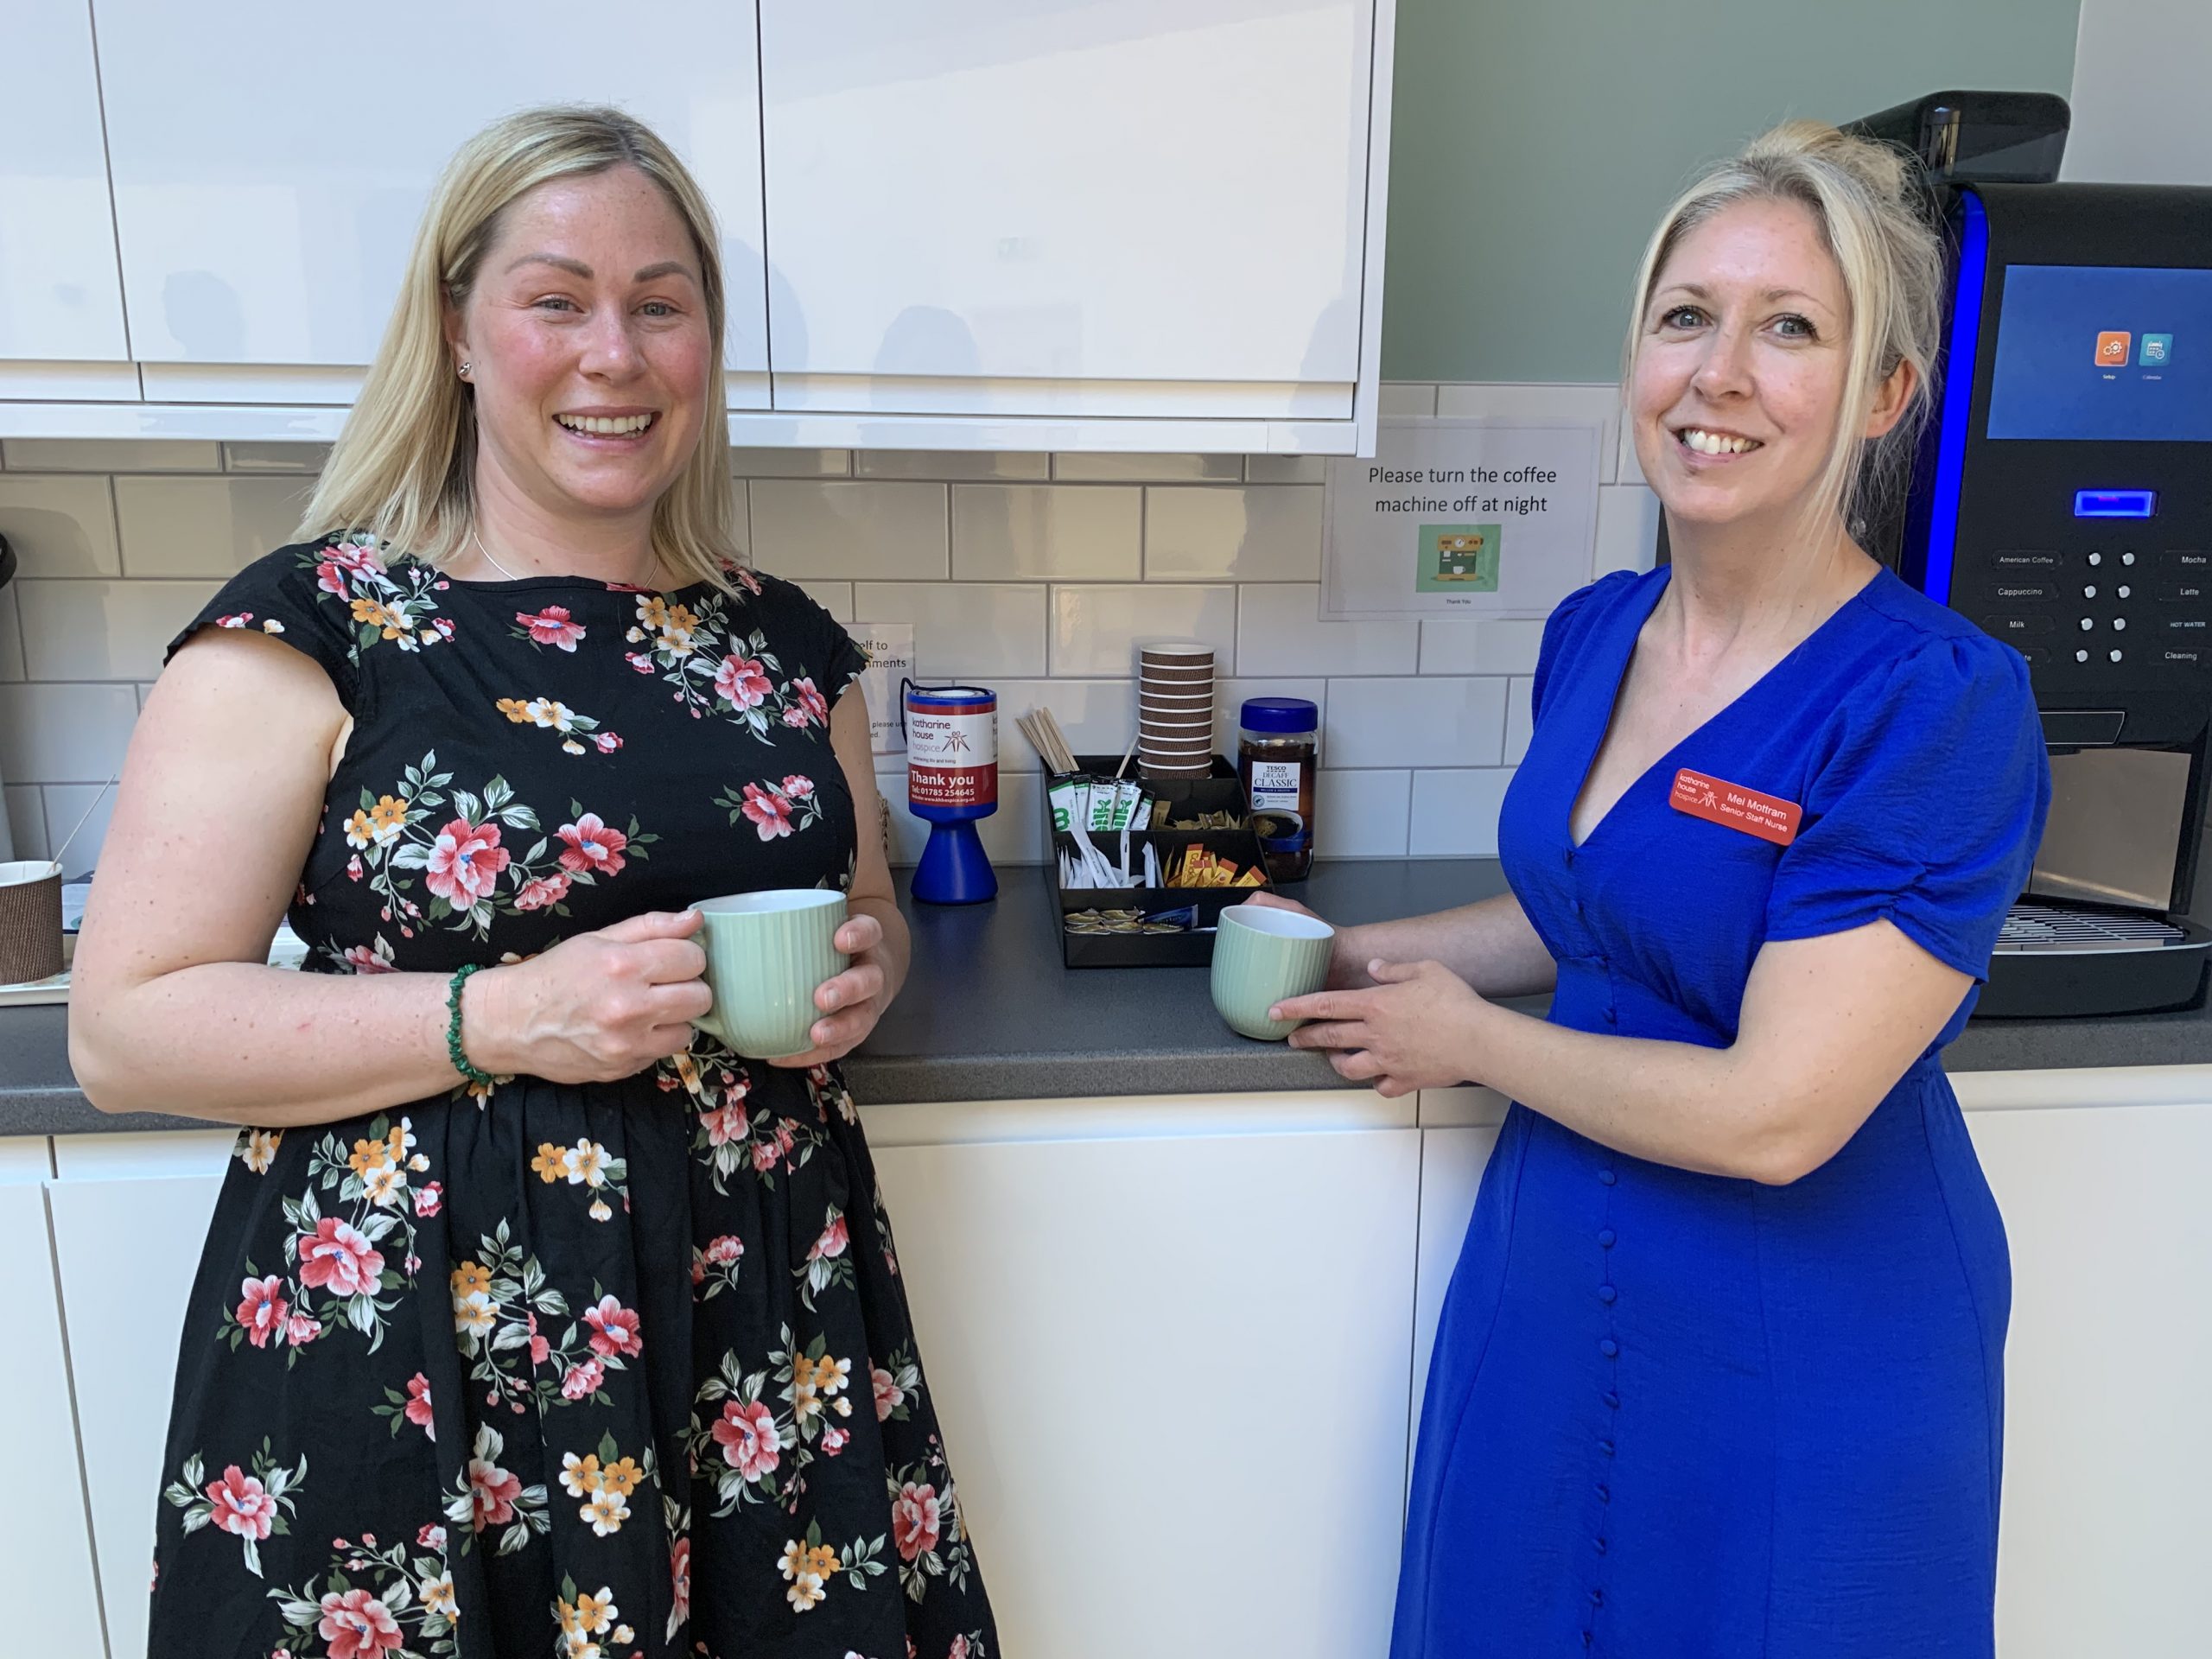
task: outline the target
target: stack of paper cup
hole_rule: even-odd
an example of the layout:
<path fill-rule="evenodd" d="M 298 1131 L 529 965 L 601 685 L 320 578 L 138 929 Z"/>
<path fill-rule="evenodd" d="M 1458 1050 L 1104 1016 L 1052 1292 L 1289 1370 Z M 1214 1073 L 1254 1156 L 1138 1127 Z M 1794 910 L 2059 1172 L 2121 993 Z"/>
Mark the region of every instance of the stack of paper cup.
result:
<path fill-rule="evenodd" d="M 1206 776 L 1212 766 L 1215 696 L 1213 647 L 1202 642 L 1172 640 L 1147 643 L 1141 646 L 1139 680 L 1139 753 L 1143 775 L 1157 778 Z"/>

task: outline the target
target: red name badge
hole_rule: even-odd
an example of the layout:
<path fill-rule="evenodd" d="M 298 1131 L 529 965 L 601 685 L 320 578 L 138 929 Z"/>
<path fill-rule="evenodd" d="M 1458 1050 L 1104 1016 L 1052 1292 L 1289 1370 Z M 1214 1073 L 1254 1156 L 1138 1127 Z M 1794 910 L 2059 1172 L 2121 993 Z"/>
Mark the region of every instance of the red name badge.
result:
<path fill-rule="evenodd" d="M 1800 804 L 1685 769 L 1678 772 L 1671 791 L 1670 805 L 1683 813 L 1783 846 L 1793 842 L 1803 812 Z"/>

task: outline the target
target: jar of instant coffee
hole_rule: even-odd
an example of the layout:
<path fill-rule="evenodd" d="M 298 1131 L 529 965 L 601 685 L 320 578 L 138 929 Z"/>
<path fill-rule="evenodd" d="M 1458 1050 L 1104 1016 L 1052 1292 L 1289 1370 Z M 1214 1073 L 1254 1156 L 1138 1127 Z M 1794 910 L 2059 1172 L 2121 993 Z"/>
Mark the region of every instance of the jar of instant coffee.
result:
<path fill-rule="evenodd" d="M 1313 858 L 1313 818 L 1317 768 L 1319 709 L 1313 702 L 1291 698 L 1255 698 L 1243 702 L 1240 717 L 1239 772 L 1271 880 L 1279 883 L 1305 880 Z"/>

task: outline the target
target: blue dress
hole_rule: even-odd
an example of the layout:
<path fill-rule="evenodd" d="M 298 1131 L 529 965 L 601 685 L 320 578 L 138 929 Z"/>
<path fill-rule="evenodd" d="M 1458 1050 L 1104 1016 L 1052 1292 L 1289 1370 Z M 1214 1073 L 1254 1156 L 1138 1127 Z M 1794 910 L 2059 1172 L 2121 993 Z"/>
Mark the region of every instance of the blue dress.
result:
<path fill-rule="evenodd" d="M 2009 1266 L 2003 1226 L 1937 1056 L 1967 1020 L 1972 995 L 1835 1158 L 1789 1187 L 1699 1174 L 1615 1153 L 1517 1103 L 1507 1115 L 1442 1311 L 1418 1440 L 1392 1659 L 1888 1659 L 1991 1655 Z M 1500 852 L 1511 887 L 1559 966 L 1552 1022 L 1580 1030 L 1724 1047 L 1734 1039 L 1746 977 L 1764 942 L 1828 935 L 1885 918 L 1938 960 L 1980 979 L 2008 905 L 2024 886 L 2050 797 L 2047 760 L 2022 658 L 1884 571 L 1756 684 L 1651 766 L 1576 849 L 1569 814 L 1603 738 L 1638 633 L 1669 582 L 1667 571 L 1609 576 L 1566 601 L 1548 624 L 1535 681 L 1534 738 L 1501 814 Z M 1803 823 L 1788 848 L 1673 810 L 1669 791 L 1681 767 L 1800 804 Z"/>

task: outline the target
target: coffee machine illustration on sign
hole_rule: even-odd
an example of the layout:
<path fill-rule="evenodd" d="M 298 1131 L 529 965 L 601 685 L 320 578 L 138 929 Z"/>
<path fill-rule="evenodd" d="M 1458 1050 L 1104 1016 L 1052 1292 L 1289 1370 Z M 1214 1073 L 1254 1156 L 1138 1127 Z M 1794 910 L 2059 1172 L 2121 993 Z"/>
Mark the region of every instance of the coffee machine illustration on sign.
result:
<path fill-rule="evenodd" d="M 2051 762 L 2054 802 L 2028 889 L 2005 925 L 1979 1013 L 2040 1018 L 2190 1006 L 2202 997 L 2212 931 L 2190 918 L 2212 775 L 2212 188 L 2020 181 L 2054 175 L 2065 129 L 2063 103 L 2015 95 L 1945 94 L 1866 123 L 1884 137 L 1931 139 L 1921 153 L 1955 250 L 1950 315 L 1937 413 L 1923 443 L 1904 521 L 1891 527 L 1899 573 L 2025 657 Z M 1988 137 L 1977 157 L 1977 111 L 1986 108 Z"/>
<path fill-rule="evenodd" d="M 995 898 L 998 884 L 976 829 L 976 823 L 997 811 L 998 760 L 995 693 L 986 689 L 963 686 L 925 688 L 906 680 L 901 685 L 906 735 L 910 810 L 933 826 L 912 879 L 912 893 L 918 902 L 947 905 L 976 904 Z"/>

